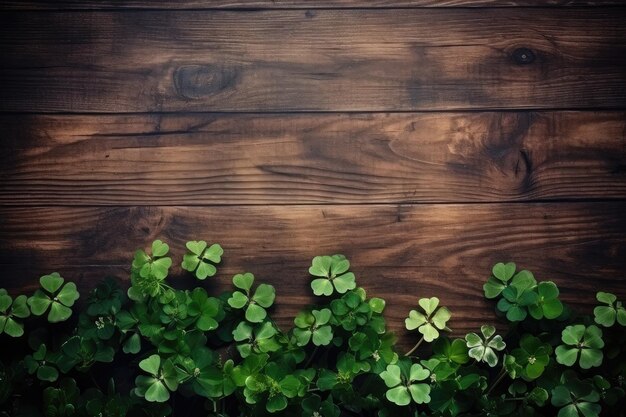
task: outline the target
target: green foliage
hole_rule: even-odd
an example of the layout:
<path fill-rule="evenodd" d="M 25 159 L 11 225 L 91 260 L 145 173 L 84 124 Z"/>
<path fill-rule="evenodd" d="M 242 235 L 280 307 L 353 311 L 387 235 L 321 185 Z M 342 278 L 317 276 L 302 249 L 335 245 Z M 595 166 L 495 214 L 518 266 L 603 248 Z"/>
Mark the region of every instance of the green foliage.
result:
<path fill-rule="evenodd" d="M 506 317 L 509 329 L 498 336 L 494 326 L 485 325 L 461 339 L 442 336 L 452 315 L 435 297 L 418 299 L 419 308 L 410 311 L 404 326 L 419 333 L 415 347 L 404 355 L 396 351 L 396 336 L 388 330 L 383 314 L 387 303 L 358 287 L 348 260 L 341 255 L 314 257 L 311 268 L 313 295 L 325 295 L 316 305 L 304 306 L 294 319 L 292 328 L 283 330 L 269 316 L 276 296 L 274 286 L 256 282 L 252 273 L 237 274 L 231 279 L 235 290 L 213 295 L 210 282 L 190 289 L 175 289 L 167 280 L 172 264 L 167 244 L 157 239 L 147 251 L 137 250 L 131 264 L 131 285 L 126 293 L 113 278 L 103 281 L 91 291 L 81 312 L 72 317 L 72 308 L 78 296 L 76 286 L 55 273 L 40 278 L 41 288 L 31 295 L 12 296 L 0 288 L 0 345 L 8 347 L 0 359 L 0 417 L 11 415 L 21 416 L 154 417 L 171 415 L 229 417 L 244 415 L 265 416 L 466 417 L 477 415 L 587 417 L 620 415 L 623 411 L 626 370 L 624 308 L 615 295 L 599 291 L 593 318 L 572 314 L 559 299 L 558 287 L 551 281 L 537 281 L 529 270 L 516 271 L 515 263 L 497 263 L 484 287 L 486 298 L 494 300 L 497 311 Z M 181 266 L 200 280 L 216 275 L 222 253 L 221 246 L 189 241 Z M 434 343 L 419 349 L 422 341 Z"/>
<path fill-rule="evenodd" d="M 405 319 L 405 327 L 409 330 L 417 329 L 423 336 L 426 342 L 431 342 L 439 337 L 439 330 L 448 330 L 446 324 L 451 316 L 450 311 L 445 307 L 438 308 L 439 300 L 437 297 L 423 298 L 417 301 L 423 311 L 410 310 L 409 317 Z"/>

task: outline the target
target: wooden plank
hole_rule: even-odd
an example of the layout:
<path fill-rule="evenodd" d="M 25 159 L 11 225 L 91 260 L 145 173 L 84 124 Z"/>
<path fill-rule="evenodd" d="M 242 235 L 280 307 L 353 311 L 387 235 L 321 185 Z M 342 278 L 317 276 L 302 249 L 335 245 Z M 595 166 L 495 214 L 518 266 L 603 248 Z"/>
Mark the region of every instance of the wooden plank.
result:
<path fill-rule="evenodd" d="M 623 199 L 626 195 L 626 112 L 562 112 L 506 113 L 350 114 L 226 115 L 205 114 L 167 115 L 56 116 L 52 115 L 0 116 L 3 138 L 0 143 L 0 205 L 123 205 L 381 203 L 527 201 L 565 199 Z"/>
<path fill-rule="evenodd" d="M 498 8 L 488 9 L 357 10 L 191 11 L 3 13 L 0 22 L 0 47 L 2 54 L 0 112 L 33 112 L 258 111 L 393 111 L 518 108 L 624 108 L 626 104 L 626 8 L 568 9 Z"/>
<path fill-rule="evenodd" d="M 221 243 L 225 250 L 219 278 L 208 280 L 207 285 L 215 292 L 229 287 L 231 274 L 250 270 L 260 279 L 276 286 L 279 300 L 275 313 L 281 326 L 288 326 L 297 310 L 315 301 L 310 295 L 308 269 L 311 257 L 320 254 L 344 253 L 351 261 L 359 283 L 371 294 L 387 299 L 390 305 L 387 315 L 392 328 L 399 331 L 406 346 L 413 340 L 402 330 L 404 317 L 420 297 L 436 295 L 453 310 L 454 318 L 450 326 L 459 334 L 475 328 L 482 322 L 495 322 L 492 303 L 483 300 L 481 287 L 494 262 L 510 259 L 535 272 L 538 279 L 556 281 L 565 299 L 588 312 L 594 303 L 594 292 L 601 289 L 626 297 L 626 281 L 622 278 L 626 263 L 626 203 L 496 204 L 395 206 L 385 205 L 328 207 L 324 206 L 64 208 L 0 208 L 0 263 L 3 269 L 2 285 L 14 292 L 20 287 L 32 288 L 40 273 L 58 271 L 69 279 L 79 280 L 82 290 L 91 287 L 106 273 L 114 272 L 125 279 L 134 249 L 148 245 L 153 239 L 161 238 L 170 243 L 175 261 L 174 283 L 185 282 L 178 266 L 187 239 L 203 239 Z"/>
<path fill-rule="evenodd" d="M 79 10 L 124 9 L 246 9 L 253 8 L 258 9 L 303 8 L 309 9 L 330 8 L 386 8 L 397 7 L 410 8 L 487 7 L 588 7 L 623 5 L 622 0 L 369 0 L 365 3 L 361 0 L 317 0 L 313 2 L 309 0 L 179 0 L 175 1 L 167 0 L 126 0 L 122 1 L 100 0 L 5 0 L 0 5 L 0 10 L 62 10 L 66 9 Z"/>

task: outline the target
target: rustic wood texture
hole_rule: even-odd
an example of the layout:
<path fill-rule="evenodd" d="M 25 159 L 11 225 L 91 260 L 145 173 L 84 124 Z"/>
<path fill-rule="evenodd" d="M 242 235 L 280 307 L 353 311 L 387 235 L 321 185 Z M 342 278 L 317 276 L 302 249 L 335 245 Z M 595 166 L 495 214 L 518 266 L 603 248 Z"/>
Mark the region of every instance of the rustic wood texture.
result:
<path fill-rule="evenodd" d="M 454 313 L 453 327 L 456 335 L 477 328 L 482 321 L 495 322 L 492 303 L 483 300 L 481 286 L 488 276 L 491 265 L 497 261 L 515 259 L 519 265 L 534 271 L 539 279 L 553 280 L 560 286 L 564 299 L 588 310 L 596 302 L 592 294 L 599 288 L 610 288 L 622 297 L 626 296 L 626 281 L 622 278 L 626 248 L 622 241 L 626 232 L 625 203 L 521 204 L 320 206 L 64 208 L 0 208 L 0 261 L 6 286 L 16 288 L 34 285 L 40 273 L 56 270 L 69 279 L 78 279 L 82 289 L 90 288 L 106 272 L 118 274 L 124 279 L 134 250 L 159 237 L 170 243 L 175 261 L 175 276 L 181 276 L 179 264 L 186 240 L 196 238 L 221 243 L 226 251 L 219 279 L 208 279 L 208 286 L 216 291 L 230 288 L 230 279 L 234 273 L 248 271 L 276 286 L 279 300 L 275 315 L 282 327 L 288 327 L 296 312 L 305 304 L 315 302 L 310 291 L 308 270 L 312 256 L 342 252 L 351 259 L 358 281 L 369 293 L 387 299 L 392 306 L 387 314 L 391 327 L 402 334 L 403 319 L 419 297 L 437 295 Z"/>
<path fill-rule="evenodd" d="M 40 13 L 20 12 L 2 14 L 0 34 L 3 63 L 1 70 L 0 112 L 48 112 L 277 111 L 400 111 L 470 109 L 623 108 L 626 104 L 626 8 L 558 9 L 510 8 L 470 9 L 372 10 L 368 9 L 326 10 L 83 12 Z"/>
<path fill-rule="evenodd" d="M 623 0 L 366 0 L 258 0 L 122 0 L 6 0 L 0 3 L 0 9 L 19 10 L 70 10 L 127 9 L 245 9 L 251 8 L 268 9 L 295 8 L 315 9 L 322 8 L 390 8 L 395 7 L 410 8 L 486 7 L 556 7 L 615 6 L 623 5 Z"/>
<path fill-rule="evenodd" d="M 374 203 L 527 201 L 531 200 L 625 198 L 626 187 L 626 112 L 540 112 L 536 113 L 465 113 L 318 115 L 164 115 L 58 116 L 52 115 L 0 116 L 4 138 L 0 145 L 0 205 L 124 205 Z"/>

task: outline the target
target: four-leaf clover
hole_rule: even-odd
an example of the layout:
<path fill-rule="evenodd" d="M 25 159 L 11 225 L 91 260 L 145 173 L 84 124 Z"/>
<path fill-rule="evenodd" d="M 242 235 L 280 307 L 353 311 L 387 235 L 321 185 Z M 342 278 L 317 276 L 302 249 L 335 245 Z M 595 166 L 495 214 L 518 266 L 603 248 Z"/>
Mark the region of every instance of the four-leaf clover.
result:
<path fill-rule="evenodd" d="M 178 372 L 170 360 L 162 361 L 159 355 L 154 354 L 139 363 L 139 367 L 144 371 L 150 374 L 150 376 L 140 375 L 135 378 L 136 387 L 135 392 L 138 396 L 143 397 L 150 402 L 166 402 L 170 397 L 170 391 L 175 391 L 178 387 Z"/>
<path fill-rule="evenodd" d="M 245 307 L 245 316 L 246 320 L 252 323 L 259 323 L 263 321 L 267 315 L 266 309 L 272 305 L 275 299 L 275 290 L 273 286 L 266 284 L 260 284 L 252 296 L 250 296 L 250 290 L 254 281 L 254 276 L 249 272 L 244 274 L 238 274 L 233 277 L 233 284 L 242 291 L 234 291 L 232 295 L 228 300 L 228 304 L 232 307 L 237 309 L 241 309 Z"/>
<path fill-rule="evenodd" d="M 5 333 L 12 337 L 18 337 L 22 336 L 24 332 L 22 323 L 14 318 L 26 318 L 31 314 L 27 304 L 27 297 L 24 295 L 17 296 L 14 300 L 10 297 L 5 289 L 0 289 L 0 334 Z"/>
<path fill-rule="evenodd" d="M 40 281 L 42 289 L 38 289 L 27 301 L 34 315 L 41 316 L 49 310 L 47 318 L 49 322 L 54 323 L 64 321 L 70 317 L 72 313 L 71 307 L 79 297 L 75 283 L 69 282 L 63 285 L 64 279 L 57 273 L 55 272 L 49 275 L 41 276 Z"/>
<path fill-rule="evenodd" d="M 223 250 L 219 244 L 212 244 L 209 248 L 205 241 L 189 241 L 185 244 L 189 251 L 183 257 L 183 261 L 181 265 L 183 269 L 194 273 L 198 279 L 203 280 L 216 274 L 217 270 L 214 264 L 220 263 Z"/>
<path fill-rule="evenodd" d="M 587 327 L 579 324 L 567 326 L 562 332 L 561 339 L 564 344 L 558 346 L 555 350 L 557 362 L 563 365 L 571 366 L 579 360 L 579 364 L 582 369 L 589 369 L 592 367 L 596 367 L 601 365 L 603 358 L 603 353 L 600 349 L 604 348 L 604 342 L 602 339 L 602 330 L 596 326 L 592 325 Z"/>
<path fill-rule="evenodd" d="M 412 309 L 409 313 L 409 317 L 405 319 L 405 325 L 408 330 L 412 330 L 417 329 L 422 334 L 426 342 L 430 342 L 439 337 L 439 330 L 447 330 L 446 323 L 450 319 L 451 315 L 450 311 L 445 307 L 437 308 L 439 304 L 439 299 L 435 297 L 423 298 L 418 301 L 419 305 L 423 309 L 423 313 Z"/>
<path fill-rule="evenodd" d="M 491 367 L 495 367 L 498 362 L 498 357 L 495 351 L 501 351 L 507 346 L 500 335 L 495 335 L 495 330 L 494 326 L 484 325 L 481 328 L 482 338 L 475 333 L 470 333 L 465 336 L 466 344 L 469 349 L 468 353 L 469 357 L 475 359 L 479 362 L 485 362 Z"/>
<path fill-rule="evenodd" d="M 339 293 L 343 293 L 356 287 L 356 283 L 354 274 L 348 271 L 350 264 L 348 260 L 342 255 L 334 255 L 332 256 L 317 256 L 312 260 L 312 264 L 309 270 L 310 274 L 319 278 L 314 279 L 311 283 L 311 287 L 315 295 L 319 296 L 323 295 L 328 296 L 332 295 L 335 289 Z"/>
<path fill-rule="evenodd" d="M 430 386 L 426 383 L 420 383 L 417 381 L 425 381 L 430 375 L 430 371 L 417 364 L 410 365 L 410 362 L 402 361 L 397 364 L 388 365 L 386 369 L 380 375 L 389 389 L 386 393 L 386 398 L 390 401 L 398 405 L 403 406 L 408 405 L 412 399 L 416 404 L 421 404 L 430 402 Z"/>
<path fill-rule="evenodd" d="M 294 328 L 293 333 L 298 346 L 305 346 L 311 339 L 313 344 L 317 346 L 330 344 L 333 337 L 332 327 L 328 324 L 331 318 L 332 312 L 328 309 L 323 309 L 321 310 L 314 310 L 310 313 L 306 312 L 302 312 L 297 315 L 294 321 L 296 328 Z"/>

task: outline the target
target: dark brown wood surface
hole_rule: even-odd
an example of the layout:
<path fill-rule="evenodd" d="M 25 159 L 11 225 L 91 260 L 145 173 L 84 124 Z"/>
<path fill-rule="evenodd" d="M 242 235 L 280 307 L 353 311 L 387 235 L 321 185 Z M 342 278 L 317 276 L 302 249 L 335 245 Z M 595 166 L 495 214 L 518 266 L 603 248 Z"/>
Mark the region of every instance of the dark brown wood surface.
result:
<path fill-rule="evenodd" d="M 401 331 L 404 318 L 421 297 L 437 295 L 454 313 L 453 328 L 458 335 L 477 327 L 480 321 L 496 322 L 492 304 L 482 299 L 482 286 L 494 262 L 514 260 L 522 267 L 534 270 L 538 279 L 553 280 L 559 285 L 565 300 L 584 306 L 594 302 L 594 290 L 608 288 L 626 295 L 626 282 L 622 275 L 626 249 L 623 239 L 626 228 L 626 203 L 540 203 L 536 204 L 398 205 L 202 207 L 52 208 L 5 208 L 0 210 L 0 262 L 6 282 L 12 288 L 34 283 L 44 267 L 62 272 L 68 279 L 78 280 L 82 289 L 92 287 L 95 272 L 115 266 L 114 272 L 125 275 L 135 250 L 158 237 L 170 243 L 175 261 L 174 276 L 182 276 L 180 267 L 185 241 L 198 238 L 220 243 L 226 251 L 219 278 L 208 279 L 206 286 L 217 291 L 231 288 L 229 279 L 236 273 L 249 271 L 262 280 L 276 286 L 279 300 L 275 316 L 285 328 L 303 305 L 314 302 L 309 285 L 308 267 L 314 255 L 342 253 L 351 259 L 358 281 L 370 294 L 385 298 L 391 305 L 387 316 L 393 329 Z M 592 255 L 593 261 L 581 262 Z M 46 227 L 33 227 L 40 222 Z"/>
<path fill-rule="evenodd" d="M 396 114 L 188 115 L 120 115 L 102 116 L 82 115 L 62 116 L 48 115 L 0 116 L 4 138 L 0 145 L 1 205 L 146 205 L 366 203 L 530 201 L 564 199 L 572 200 L 606 198 L 619 199 L 626 195 L 626 148 L 624 144 L 626 112 L 434 113 Z"/>
<path fill-rule="evenodd" d="M 626 104 L 626 24 L 626 8 L 574 9 L 493 8 L 477 9 L 377 10 L 373 9 L 321 10 L 311 14 L 301 10 L 221 11 L 187 11 L 16 13 L 4 13 L 0 30 L 4 62 L 0 74 L 4 81 L 0 94 L 0 112 L 68 112 L 259 111 L 393 111 L 475 109 L 573 108 L 623 108 Z"/>
<path fill-rule="evenodd" d="M 361 286 L 390 302 L 386 315 L 404 347 L 415 340 L 403 330 L 403 319 L 419 297 L 437 295 L 453 312 L 452 328 L 458 336 L 486 322 L 497 323 L 492 304 L 482 298 L 481 286 L 494 262 L 511 260 L 558 284 L 566 301 L 589 313 L 597 290 L 608 290 L 626 299 L 626 8 L 619 1 L 459 0 L 335 0 L 97 1 L 4 1 L 0 6 L 0 219 L 0 285 L 14 293 L 34 290 L 39 276 L 54 270 L 77 282 L 83 295 L 107 274 L 127 281 L 133 251 L 159 237 L 170 242 L 177 264 L 186 240 L 199 239 L 222 243 L 226 251 L 219 278 L 204 283 L 214 291 L 227 290 L 231 274 L 248 270 L 278 288 L 275 316 L 281 326 L 288 328 L 296 311 L 311 301 L 307 269 L 312 256 L 342 252 L 350 258 Z M 175 265 L 173 280 L 185 286 L 190 280 Z"/>
<path fill-rule="evenodd" d="M 623 0 L 365 0 L 217 0 L 72 0 L 5 0 L 0 5 L 0 9 L 18 10 L 113 9 L 248 9 L 270 9 L 293 8 L 315 9 L 324 8 L 419 8 L 423 7 L 432 8 L 465 7 L 526 7 L 530 6 L 549 7 L 623 6 Z"/>

